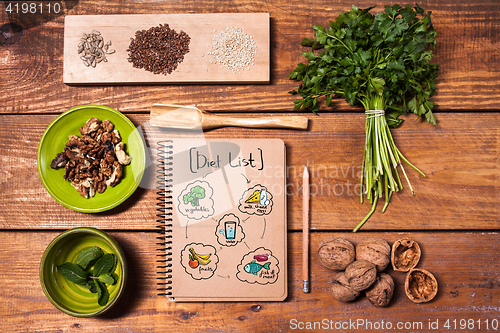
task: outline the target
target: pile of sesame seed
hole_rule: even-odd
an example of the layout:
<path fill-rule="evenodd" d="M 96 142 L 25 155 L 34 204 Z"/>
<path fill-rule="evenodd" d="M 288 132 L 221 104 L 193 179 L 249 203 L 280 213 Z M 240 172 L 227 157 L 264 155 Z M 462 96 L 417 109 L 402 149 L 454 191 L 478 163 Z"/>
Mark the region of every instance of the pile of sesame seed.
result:
<path fill-rule="evenodd" d="M 161 25 L 146 30 L 142 30 L 135 33 L 135 38 L 132 38 L 128 49 L 126 50 L 129 52 L 128 61 L 132 63 L 135 68 L 142 68 L 155 74 L 169 74 L 177 68 L 178 64 L 182 62 L 185 54 L 189 52 L 190 36 L 182 30 L 179 34 L 174 29 L 170 29 L 168 24 Z"/>
<path fill-rule="evenodd" d="M 214 37 L 210 52 L 207 53 L 214 56 L 217 63 L 224 67 L 233 71 L 234 72 L 243 70 L 251 64 L 253 65 L 254 59 L 257 49 L 255 42 L 252 37 L 239 28 L 233 27 L 229 27 L 224 31 L 222 31 Z"/>

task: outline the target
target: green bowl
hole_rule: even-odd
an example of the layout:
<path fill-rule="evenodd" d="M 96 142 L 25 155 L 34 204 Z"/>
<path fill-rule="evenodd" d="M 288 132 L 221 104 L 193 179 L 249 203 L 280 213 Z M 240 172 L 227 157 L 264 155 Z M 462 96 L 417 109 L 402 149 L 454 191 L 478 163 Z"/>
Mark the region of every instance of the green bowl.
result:
<path fill-rule="evenodd" d="M 48 246 L 42 257 L 40 267 L 40 280 L 43 291 L 52 304 L 64 313 L 77 317 L 89 317 L 98 315 L 107 311 L 118 301 L 124 290 L 127 278 L 127 266 L 125 257 L 118 243 L 107 234 L 99 230 L 92 228 L 75 228 L 66 231 L 57 236 Z M 114 253 L 118 259 L 118 264 L 115 272 L 119 277 L 116 285 L 108 285 L 109 297 L 108 303 L 104 306 L 98 305 L 97 294 L 91 292 L 86 288 L 69 281 L 63 277 L 56 267 L 66 262 L 75 262 L 80 251 L 91 246 L 99 246 L 106 253 Z"/>
<path fill-rule="evenodd" d="M 132 122 L 121 113 L 109 107 L 97 105 L 84 105 L 72 109 L 62 114 L 53 121 L 46 130 L 41 139 L 38 150 L 37 161 L 38 172 L 42 182 L 50 195 L 57 201 L 66 207 L 78 211 L 88 213 L 95 213 L 108 210 L 117 206 L 126 200 L 137 188 L 144 174 L 146 157 L 144 143 L 141 135 Z M 50 167 L 51 162 L 59 152 L 62 152 L 70 134 L 81 136 L 79 128 L 84 126 L 87 120 L 95 116 L 101 120 L 109 119 L 115 125 L 115 129 L 119 131 L 122 140 L 125 144 L 125 151 L 131 158 L 131 163 L 123 168 L 123 176 L 119 183 L 113 187 L 108 187 L 104 193 L 96 193 L 94 197 L 86 199 L 77 192 L 70 182 L 63 179 L 64 168 L 54 169 Z"/>

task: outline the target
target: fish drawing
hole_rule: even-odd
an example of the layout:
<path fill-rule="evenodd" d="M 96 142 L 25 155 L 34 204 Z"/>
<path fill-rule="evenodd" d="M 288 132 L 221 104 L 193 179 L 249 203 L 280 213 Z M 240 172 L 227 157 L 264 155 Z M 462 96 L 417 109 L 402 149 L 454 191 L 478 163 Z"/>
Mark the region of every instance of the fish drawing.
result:
<path fill-rule="evenodd" d="M 264 268 L 268 270 L 270 269 L 270 262 L 268 262 L 263 265 L 256 263 L 256 261 L 254 260 L 244 266 L 244 268 L 245 272 L 256 275 L 262 268 Z"/>

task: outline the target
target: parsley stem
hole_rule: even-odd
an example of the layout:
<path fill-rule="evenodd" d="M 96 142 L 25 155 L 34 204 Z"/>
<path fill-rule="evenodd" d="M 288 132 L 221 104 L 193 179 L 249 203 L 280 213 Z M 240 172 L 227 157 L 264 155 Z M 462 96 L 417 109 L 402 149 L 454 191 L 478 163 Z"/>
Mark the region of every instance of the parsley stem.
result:
<path fill-rule="evenodd" d="M 398 154 L 401 158 L 404 161 L 411 167 L 424 177 L 425 177 L 425 174 L 421 171 L 405 158 L 401 152 L 396 148 Z"/>
<path fill-rule="evenodd" d="M 354 55 L 354 54 L 346 45 L 342 40 L 337 37 L 333 35 L 327 34 L 329 33 L 324 32 L 325 35 L 330 37 L 333 38 L 339 42 L 350 52 L 353 57 Z"/>
<path fill-rule="evenodd" d="M 353 230 L 353 232 L 357 232 L 370 217 L 374 212 L 376 208 L 378 200 L 378 196 L 376 194 L 373 201 L 372 207 L 370 211 L 365 217 Z"/>
<path fill-rule="evenodd" d="M 385 203 L 382 212 L 385 212 L 389 204 L 392 193 L 399 191 L 403 188 L 398 171 L 398 166 L 401 167 L 402 173 L 408 184 L 411 193 L 415 195 L 407 174 L 402 164 L 402 160 L 423 175 L 423 173 L 411 164 L 403 155 L 396 146 L 386 119 L 383 115 L 367 117 L 365 124 L 365 143 L 363 161 L 363 173 L 361 177 L 361 187 L 365 181 L 366 187 L 359 197 L 362 204 L 364 195 L 370 202 L 372 207 L 369 212 L 353 231 L 356 232 L 368 219 L 374 212 L 378 199 L 385 197 Z M 367 110 L 384 110 L 385 106 L 383 94 L 366 94 L 362 102 Z"/>
<path fill-rule="evenodd" d="M 415 193 L 408 178 L 406 173 L 402 164 L 400 164 L 402 172 L 403 172 L 405 179 L 406 179 L 409 186 L 410 190 L 415 197 Z"/>

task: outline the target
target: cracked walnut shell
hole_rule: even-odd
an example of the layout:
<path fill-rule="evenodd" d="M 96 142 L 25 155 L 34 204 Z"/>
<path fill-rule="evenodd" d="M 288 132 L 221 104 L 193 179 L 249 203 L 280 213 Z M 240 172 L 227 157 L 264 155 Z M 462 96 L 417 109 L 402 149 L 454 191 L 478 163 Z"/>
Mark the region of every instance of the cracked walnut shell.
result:
<path fill-rule="evenodd" d="M 384 240 L 380 239 L 375 239 L 371 238 L 364 241 L 360 243 L 356 246 L 356 260 L 365 260 L 372 263 L 376 266 L 378 272 L 382 271 L 386 268 L 390 261 L 391 248 L 389 244 Z"/>
<path fill-rule="evenodd" d="M 391 262 L 394 270 L 398 271 L 407 272 L 414 268 L 418 263 L 420 259 L 421 255 L 421 251 L 418 243 L 411 239 L 407 238 L 403 238 L 395 242 L 392 247 L 391 256 Z"/>
<path fill-rule="evenodd" d="M 318 255 L 320 263 L 324 266 L 330 269 L 339 271 L 343 270 L 350 264 L 355 260 L 355 249 L 352 243 L 342 238 L 338 237 L 330 237 L 320 242 L 319 248 Z"/>
<path fill-rule="evenodd" d="M 394 282 L 391 276 L 387 274 L 383 273 L 379 273 L 375 281 L 365 292 L 368 299 L 372 304 L 378 307 L 387 307 L 392 298 L 394 293 Z"/>
<path fill-rule="evenodd" d="M 345 271 L 345 275 L 352 289 L 357 291 L 361 291 L 366 289 L 372 285 L 375 281 L 377 276 L 377 271 L 375 265 L 365 260 L 356 260 L 347 267 Z"/>
<path fill-rule="evenodd" d="M 436 296 L 438 289 L 438 284 L 433 274 L 428 271 L 424 269 L 412 269 L 407 275 L 405 281 L 405 292 L 408 298 L 412 301 L 416 303 L 420 303 L 427 302 L 431 300 Z"/>
<path fill-rule="evenodd" d="M 360 292 L 353 289 L 350 285 L 343 271 L 337 273 L 334 277 L 333 284 L 331 290 L 333 297 L 337 300 L 343 302 L 348 302 L 353 300 L 359 296 Z"/>

